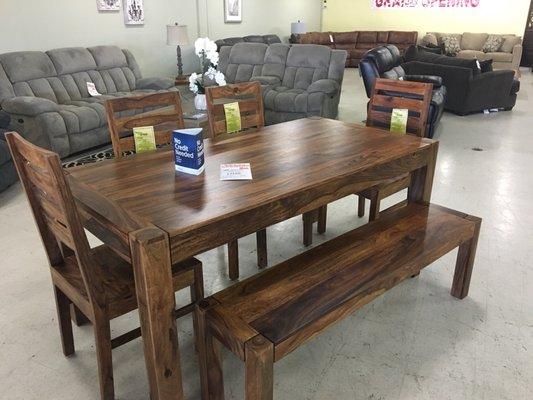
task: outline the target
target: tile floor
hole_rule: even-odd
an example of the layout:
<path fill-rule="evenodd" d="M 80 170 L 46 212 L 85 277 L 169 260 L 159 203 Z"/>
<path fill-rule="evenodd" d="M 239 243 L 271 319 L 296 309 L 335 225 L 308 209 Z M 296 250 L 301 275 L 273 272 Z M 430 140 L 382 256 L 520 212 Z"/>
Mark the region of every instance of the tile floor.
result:
<path fill-rule="evenodd" d="M 533 74 L 524 72 L 518 104 L 512 112 L 462 117 L 445 114 L 435 137 L 441 142 L 433 196 L 434 202 L 480 216 L 484 219 L 470 294 L 463 302 L 449 296 L 455 254 L 451 254 L 432 265 L 417 278 L 405 282 L 275 365 L 275 398 L 281 400 L 363 400 L 465 399 L 518 400 L 533 399 L 533 111 Z M 66 360 L 61 353 L 52 291 L 44 253 L 23 194 L 18 184 L 0 196 L 0 399 L 19 400 L 49 399 L 74 400 L 97 399 L 96 363 L 91 326 L 75 328 L 76 356 Z M 113 351 L 117 399 L 144 400 L 148 398 L 141 342 L 137 340 Z M 296 218 L 269 229 L 269 260 L 272 264 L 302 251 L 300 218 Z M 340 116 L 342 120 L 359 122 L 364 119 L 366 98 L 357 70 L 349 69 L 346 73 Z M 197 363 L 192 347 L 191 319 L 183 318 L 179 323 L 185 390 L 188 399 L 199 399 Z M 364 222 L 356 217 L 356 202 L 353 196 L 337 202 L 330 209 L 327 235 L 314 237 L 316 242 L 335 236 Z M 230 284 L 226 275 L 225 248 L 219 248 L 200 256 L 205 266 L 206 293 L 212 293 Z M 225 352 L 226 390 L 228 399 L 240 399 L 243 395 L 243 367 L 233 355 Z M 255 240 L 251 236 L 241 240 L 240 254 L 243 278 L 255 272 Z M 137 315 L 132 313 L 113 322 L 113 332 L 117 334 L 137 325 Z"/>

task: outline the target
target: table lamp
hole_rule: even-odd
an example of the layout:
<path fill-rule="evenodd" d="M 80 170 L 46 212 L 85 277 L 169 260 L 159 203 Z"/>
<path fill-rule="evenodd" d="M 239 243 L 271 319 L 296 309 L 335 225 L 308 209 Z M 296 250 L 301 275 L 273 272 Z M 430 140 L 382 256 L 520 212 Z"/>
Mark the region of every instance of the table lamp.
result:
<path fill-rule="evenodd" d="M 299 19 L 298 22 L 291 23 L 291 35 L 289 39 L 289 42 L 294 44 L 295 43 L 299 43 L 299 38 L 298 40 L 299 35 L 307 33 L 307 28 L 306 23 L 302 22 Z"/>
<path fill-rule="evenodd" d="M 299 34 L 303 34 L 307 33 L 307 27 L 305 22 L 301 22 L 299 19 L 298 22 L 291 23 L 291 34 L 297 35 Z"/>
<path fill-rule="evenodd" d="M 177 46 L 177 59 L 178 75 L 178 79 L 183 76 L 183 66 L 181 52 L 181 46 L 189 45 L 189 39 L 186 25 L 178 25 L 178 22 L 173 25 L 167 25 L 167 45 Z"/>

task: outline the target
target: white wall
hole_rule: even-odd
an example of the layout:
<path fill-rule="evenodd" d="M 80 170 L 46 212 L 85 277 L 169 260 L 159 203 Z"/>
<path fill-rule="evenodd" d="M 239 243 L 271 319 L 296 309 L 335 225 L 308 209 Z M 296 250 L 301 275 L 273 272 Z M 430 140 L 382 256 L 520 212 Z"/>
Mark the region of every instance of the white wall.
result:
<path fill-rule="evenodd" d="M 199 0 L 201 34 L 209 36 L 216 39 L 235 36 L 244 36 L 254 34 L 276 34 L 286 41 L 290 35 L 290 24 L 299 20 L 306 22 L 309 31 L 316 31 L 321 29 L 322 0 L 243 0 L 243 23 L 232 23 L 228 24 L 224 23 L 224 0 Z"/>
<path fill-rule="evenodd" d="M 243 0 L 243 24 L 224 24 L 223 0 L 144 0 L 146 22 L 144 26 L 125 26 L 122 12 L 96 12 L 96 0 L 0 0 L 0 53 L 24 50 L 45 50 L 61 47 L 111 44 L 130 49 L 136 57 L 145 76 L 175 76 L 177 71 L 176 66 L 175 48 L 166 45 L 166 25 L 175 22 L 188 25 L 191 42 L 197 38 L 199 21 L 202 36 L 209 32 L 209 36 L 213 39 L 251 34 L 275 33 L 287 38 L 290 33 L 290 23 L 300 18 L 308 23 L 310 30 L 320 30 L 321 0 Z M 191 46 L 182 50 L 186 72 L 193 70 L 198 65 Z"/>

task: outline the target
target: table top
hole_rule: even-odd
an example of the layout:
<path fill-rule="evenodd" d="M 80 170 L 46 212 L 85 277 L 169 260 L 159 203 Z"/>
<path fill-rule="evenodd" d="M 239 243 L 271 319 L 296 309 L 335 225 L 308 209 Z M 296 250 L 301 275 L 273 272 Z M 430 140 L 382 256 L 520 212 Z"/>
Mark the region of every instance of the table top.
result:
<path fill-rule="evenodd" d="M 193 176 L 175 172 L 172 150 L 160 151 L 69 169 L 72 178 L 81 182 L 100 194 L 113 201 L 130 214 L 154 225 L 167 232 L 170 237 L 188 232 L 279 200 L 292 193 L 309 191 L 334 179 L 360 172 L 395 159 L 400 159 L 430 146 L 433 141 L 408 135 L 401 135 L 359 125 L 321 118 L 307 118 L 229 136 L 221 140 L 206 140 L 206 170 L 201 176 Z M 253 181 L 220 181 L 220 163 L 251 162 Z"/>

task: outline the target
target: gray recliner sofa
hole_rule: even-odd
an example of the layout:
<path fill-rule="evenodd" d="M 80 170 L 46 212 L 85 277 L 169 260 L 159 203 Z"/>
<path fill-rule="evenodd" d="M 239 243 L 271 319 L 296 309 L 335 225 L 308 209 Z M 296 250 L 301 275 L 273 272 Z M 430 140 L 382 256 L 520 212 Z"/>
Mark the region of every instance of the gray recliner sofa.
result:
<path fill-rule="evenodd" d="M 231 47 L 222 47 L 218 69 L 225 74 L 228 83 L 235 83 L 251 81 L 258 81 L 262 84 L 266 124 L 273 124 L 313 116 L 320 116 L 328 118 L 336 118 L 338 114 L 338 109 L 347 53 L 343 50 L 333 50 L 328 47 L 319 45 L 297 45 L 275 44 L 269 45 L 258 43 L 238 43 Z"/>
<path fill-rule="evenodd" d="M 104 103 L 106 99 L 164 90 L 177 90 L 172 80 L 163 78 L 143 78 L 137 62 L 131 52 L 112 46 L 99 46 L 88 48 L 65 48 L 52 50 L 45 52 L 31 51 L 0 54 L 0 107 L 12 117 L 9 129 L 16 131 L 35 144 L 53 150 L 63 157 L 105 144 L 110 142 Z M 88 92 L 87 82 L 93 82 L 101 96 L 91 97 Z"/>
<path fill-rule="evenodd" d="M 7 132 L 7 128 L 9 124 L 10 119 L 8 114 L 0 111 L 0 192 L 1 192 L 8 187 L 18 180 L 14 164 L 5 138 L 5 133 Z"/>

